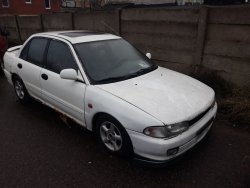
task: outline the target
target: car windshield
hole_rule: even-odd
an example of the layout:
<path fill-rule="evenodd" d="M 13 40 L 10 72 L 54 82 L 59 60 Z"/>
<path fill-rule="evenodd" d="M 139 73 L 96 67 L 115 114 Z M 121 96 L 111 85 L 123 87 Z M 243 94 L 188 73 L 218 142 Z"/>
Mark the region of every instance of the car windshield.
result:
<path fill-rule="evenodd" d="M 141 75 L 151 71 L 158 67 L 147 58 L 147 57 L 126 41 L 122 39 L 113 39 L 115 40 L 97 41 L 96 42 L 80 43 L 75 45 L 75 48 L 79 56 L 90 79 L 93 84 L 99 84 L 115 82 L 127 79 Z"/>

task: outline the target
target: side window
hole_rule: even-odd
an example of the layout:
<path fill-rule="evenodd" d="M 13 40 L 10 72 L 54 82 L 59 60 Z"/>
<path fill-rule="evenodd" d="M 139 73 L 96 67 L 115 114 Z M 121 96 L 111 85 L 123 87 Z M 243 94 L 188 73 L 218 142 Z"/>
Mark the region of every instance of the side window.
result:
<path fill-rule="evenodd" d="M 28 51 L 30 43 L 29 41 L 23 49 L 20 56 L 21 59 L 26 60 L 27 59 Z"/>
<path fill-rule="evenodd" d="M 71 68 L 76 70 L 77 71 L 78 71 L 78 67 L 67 45 L 61 42 L 56 41 L 52 40 L 50 43 L 47 54 L 47 63 L 46 67 L 47 69 L 59 74 L 60 74 L 61 70 Z"/>
<path fill-rule="evenodd" d="M 39 38 L 36 38 L 32 39 L 32 40 L 30 44 L 27 60 L 28 61 L 31 63 L 35 64 L 39 66 L 42 66 L 43 64 L 44 54 L 46 46 L 48 41 L 47 39 Z"/>

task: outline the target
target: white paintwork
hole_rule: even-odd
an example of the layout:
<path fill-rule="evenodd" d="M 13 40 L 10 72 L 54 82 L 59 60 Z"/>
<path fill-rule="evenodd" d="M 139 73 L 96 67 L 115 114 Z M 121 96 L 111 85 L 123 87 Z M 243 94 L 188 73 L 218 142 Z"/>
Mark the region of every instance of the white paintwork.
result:
<path fill-rule="evenodd" d="M 42 100 L 42 95 L 41 80 L 40 82 L 41 76 L 40 77 L 42 69 L 41 67 L 40 67 L 25 61 L 19 58 L 14 64 L 13 67 L 13 72 L 17 73 L 19 76 L 23 81 L 26 87 L 30 94 L 37 98 L 41 98 Z M 22 69 L 19 69 L 17 66 L 18 62 L 22 64 Z"/>
<path fill-rule="evenodd" d="M 73 69 L 65 69 L 61 71 L 60 74 L 60 78 L 64 79 L 73 80 L 77 80 L 78 76 L 77 78 L 77 74 L 75 70 Z"/>
<path fill-rule="evenodd" d="M 13 47 L 12 47 L 6 50 L 9 52 L 11 52 L 21 48 L 23 46 L 21 45 Z"/>
<path fill-rule="evenodd" d="M 71 116 L 72 117 L 78 122 L 82 125 L 85 126 L 84 113 L 84 96 L 86 88 L 86 86 L 84 83 L 78 82 L 74 80 L 68 80 L 60 78 L 60 75 L 58 74 L 45 69 L 42 69 L 41 74 L 45 74 L 48 75 L 48 80 L 41 79 L 42 92 L 44 101 L 48 105 L 52 105 L 54 108 L 59 109 L 64 113 Z"/>
<path fill-rule="evenodd" d="M 146 55 L 150 60 L 152 58 L 151 53 L 147 53 Z"/>
<path fill-rule="evenodd" d="M 86 128 L 92 131 L 93 126 L 92 122 L 95 115 L 99 113 L 105 113 L 109 114 L 115 118 L 123 125 L 130 137 L 134 148 L 134 153 L 155 160 L 165 160 L 169 159 L 166 155 L 167 149 L 182 145 L 194 138 L 196 133 L 211 117 L 215 116 L 217 109 L 217 105 L 208 113 L 187 131 L 176 137 L 168 140 L 162 139 L 152 138 L 143 134 L 143 130 L 147 127 L 152 126 L 160 126 L 191 120 L 209 107 L 213 103 L 215 95 L 212 89 L 200 82 L 192 78 L 182 74 L 160 67 L 150 73 L 124 81 L 109 84 L 97 85 L 91 85 L 80 61 L 77 56 L 72 44 L 83 42 L 116 39 L 121 38 L 113 35 L 105 34 L 72 38 L 57 34 L 66 31 L 43 33 L 33 35 L 26 41 L 24 45 L 9 49 L 5 54 L 4 58 L 5 68 L 4 72 L 9 82 L 12 84 L 12 75 L 17 74 L 23 81 L 30 95 L 45 104 L 51 107 L 73 119 Z M 79 68 L 78 72 L 69 69 L 61 71 L 61 75 L 34 65 L 19 58 L 21 52 L 26 43 L 33 37 L 46 37 L 61 41 L 67 44 Z M 48 77 L 47 81 L 41 78 L 41 74 L 46 74 Z M 17 67 L 18 63 L 23 65 L 22 70 Z M 89 108 L 87 104 L 92 104 L 93 108 Z M 152 55 L 147 54 L 148 58 Z"/>
<path fill-rule="evenodd" d="M 214 92 L 211 88 L 200 82 L 192 78 L 182 74 L 160 67 L 154 71 L 136 78 L 123 81 L 110 84 L 96 85 L 96 86 L 134 105 L 149 114 L 153 116 L 165 124 L 171 124 L 193 119 L 195 117 L 201 112 L 206 110 L 214 101 Z"/>
<path fill-rule="evenodd" d="M 148 114 L 131 104 L 97 87 L 92 85 L 88 85 L 86 90 L 85 97 L 85 110 L 86 108 L 85 114 L 86 122 L 88 129 L 92 130 L 92 119 L 95 114 L 103 112 L 109 114 L 117 119 L 125 128 L 130 129 L 136 131 L 140 131 L 149 126 L 156 125 L 162 125 L 164 124 L 152 116 Z M 88 105 L 89 103 L 93 105 L 93 108 L 89 108 Z"/>
<path fill-rule="evenodd" d="M 177 156 L 179 155 L 176 155 L 169 157 L 166 154 L 167 150 L 170 149 L 183 145 L 188 142 L 195 138 L 196 136 L 197 131 L 203 127 L 205 123 L 209 121 L 211 117 L 215 117 L 216 116 L 217 108 L 217 103 L 214 108 L 208 112 L 205 116 L 192 126 L 187 131 L 176 137 L 169 139 L 160 139 L 149 137 L 141 133 L 136 131 L 128 130 L 127 131 L 129 134 L 133 144 L 134 150 L 135 153 L 144 157 L 155 160 L 164 161 L 172 158 Z M 198 139 L 192 147 L 200 141 L 206 134 L 211 127 L 212 123 L 205 131 L 205 132 L 202 137 Z"/>

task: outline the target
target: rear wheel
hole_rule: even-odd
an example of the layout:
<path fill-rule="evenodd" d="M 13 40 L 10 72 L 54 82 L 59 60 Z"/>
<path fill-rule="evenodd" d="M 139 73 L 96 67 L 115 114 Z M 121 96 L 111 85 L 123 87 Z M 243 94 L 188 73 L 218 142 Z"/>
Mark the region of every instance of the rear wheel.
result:
<path fill-rule="evenodd" d="M 123 157 L 127 156 L 132 153 L 132 144 L 129 136 L 124 128 L 116 119 L 111 116 L 107 115 L 101 115 L 97 121 L 96 130 L 96 134 L 99 142 L 109 153 Z"/>
<path fill-rule="evenodd" d="M 22 80 L 17 76 L 15 76 L 13 80 L 14 89 L 16 94 L 18 98 L 21 103 L 27 103 L 29 99 L 29 95 L 24 85 Z"/>
<path fill-rule="evenodd" d="M 0 59 L 0 74 L 3 74 L 4 72 L 4 67 L 2 59 Z"/>

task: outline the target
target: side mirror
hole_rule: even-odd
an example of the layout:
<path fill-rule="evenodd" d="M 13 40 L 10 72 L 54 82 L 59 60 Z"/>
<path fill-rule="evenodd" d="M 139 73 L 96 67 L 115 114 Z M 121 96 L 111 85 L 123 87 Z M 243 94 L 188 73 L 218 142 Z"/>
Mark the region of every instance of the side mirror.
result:
<path fill-rule="evenodd" d="M 151 58 L 151 53 L 147 53 L 146 55 L 150 60 Z"/>
<path fill-rule="evenodd" d="M 6 30 L 4 31 L 2 31 L 2 35 L 5 36 L 9 36 L 10 34 L 10 32 Z"/>
<path fill-rule="evenodd" d="M 73 80 L 77 80 L 78 79 L 77 74 L 77 72 L 73 69 L 65 69 L 60 72 L 60 77 L 63 79 Z"/>

